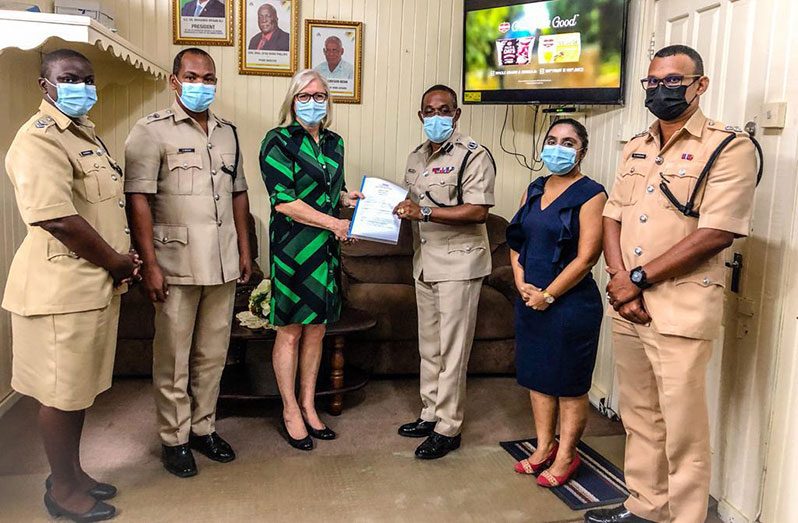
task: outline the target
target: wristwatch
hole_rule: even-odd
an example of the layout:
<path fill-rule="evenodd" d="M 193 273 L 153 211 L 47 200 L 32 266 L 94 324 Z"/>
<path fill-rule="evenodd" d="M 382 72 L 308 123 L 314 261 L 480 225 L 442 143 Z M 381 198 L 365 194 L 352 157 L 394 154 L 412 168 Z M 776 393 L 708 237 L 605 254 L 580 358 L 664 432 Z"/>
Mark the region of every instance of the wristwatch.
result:
<path fill-rule="evenodd" d="M 550 305 L 554 303 L 555 301 L 555 297 L 548 292 L 547 290 L 543 290 L 542 293 L 545 302 Z"/>
<path fill-rule="evenodd" d="M 641 265 L 630 271 L 630 280 L 638 287 L 643 290 L 651 287 L 651 284 L 647 280 L 647 276 Z"/>
<path fill-rule="evenodd" d="M 431 215 L 432 211 L 430 207 L 425 206 L 420 208 L 420 212 L 422 216 L 422 221 L 425 222 L 429 222 L 430 220 Z"/>

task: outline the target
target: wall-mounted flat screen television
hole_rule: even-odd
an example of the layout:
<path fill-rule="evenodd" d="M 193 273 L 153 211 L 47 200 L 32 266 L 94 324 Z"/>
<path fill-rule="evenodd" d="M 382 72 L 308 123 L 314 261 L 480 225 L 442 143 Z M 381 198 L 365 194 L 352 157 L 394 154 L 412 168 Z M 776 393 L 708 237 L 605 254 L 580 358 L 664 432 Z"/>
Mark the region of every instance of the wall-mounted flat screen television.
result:
<path fill-rule="evenodd" d="M 465 103 L 501 104 L 524 103 L 555 104 L 623 104 L 624 67 L 628 0 L 465 0 L 464 31 L 463 99 Z"/>

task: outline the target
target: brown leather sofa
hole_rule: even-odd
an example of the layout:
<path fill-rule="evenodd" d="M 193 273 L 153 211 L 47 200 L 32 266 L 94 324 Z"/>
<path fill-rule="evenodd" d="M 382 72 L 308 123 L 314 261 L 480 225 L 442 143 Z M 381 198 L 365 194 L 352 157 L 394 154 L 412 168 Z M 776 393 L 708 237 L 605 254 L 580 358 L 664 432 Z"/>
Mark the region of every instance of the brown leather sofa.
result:
<path fill-rule="evenodd" d="M 350 336 L 347 346 L 347 362 L 370 370 L 375 374 L 386 375 L 419 374 L 417 314 L 412 265 L 412 229 L 405 223 L 402 228 L 399 242 L 396 246 L 362 241 L 343 248 L 342 259 L 342 277 L 346 304 L 350 306 L 368 311 L 378 319 L 376 327 L 366 332 Z M 485 280 L 480 297 L 476 333 L 469 366 L 469 373 L 492 374 L 514 373 L 514 352 L 513 301 L 516 294 L 504 231 L 509 223 L 502 217 L 490 214 L 487 224 L 494 271 Z"/>

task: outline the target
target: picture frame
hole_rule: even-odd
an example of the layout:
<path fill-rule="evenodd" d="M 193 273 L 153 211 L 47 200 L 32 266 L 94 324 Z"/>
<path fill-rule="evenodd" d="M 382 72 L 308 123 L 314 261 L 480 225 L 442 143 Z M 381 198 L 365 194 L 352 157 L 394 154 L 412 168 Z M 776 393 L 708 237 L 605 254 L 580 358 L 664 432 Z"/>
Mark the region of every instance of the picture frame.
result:
<path fill-rule="evenodd" d="M 229 46 L 234 45 L 233 29 L 234 4 L 235 0 L 207 0 L 204 4 L 199 0 L 171 0 L 172 10 L 173 43 L 177 45 L 206 45 Z"/>
<path fill-rule="evenodd" d="M 239 73 L 247 75 L 283 76 L 293 76 L 298 69 L 299 21 L 300 0 L 241 0 L 239 18 Z"/>
<path fill-rule="evenodd" d="M 332 99 L 338 103 L 360 104 L 362 91 L 363 29 L 363 22 L 309 19 L 305 23 L 305 67 L 319 71 L 327 79 Z"/>

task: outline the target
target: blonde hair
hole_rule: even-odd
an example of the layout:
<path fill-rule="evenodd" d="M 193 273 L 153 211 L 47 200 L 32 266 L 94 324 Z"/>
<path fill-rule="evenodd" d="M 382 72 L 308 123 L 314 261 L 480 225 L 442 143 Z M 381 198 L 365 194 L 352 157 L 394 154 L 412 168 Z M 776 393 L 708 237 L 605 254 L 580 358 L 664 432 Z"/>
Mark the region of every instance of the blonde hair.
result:
<path fill-rule="evenodd" d="M 321 84 L 328 95 L 327 104 L 327 115 L 320 121 L 320 128 L 328 128 L 332 123 L 332 113 L 333 105 L 331 97 L 329 97 L 329 86 L 325 78 L 318 72 L 311 69 L 305 69 L 296 73 L 292 79 L 279 113 L 280 126 L 286 126 L 296 121 L 296 115 L 294 105 L 294 100 L 297 95 L 314 80 L 318 80 Z"/>

